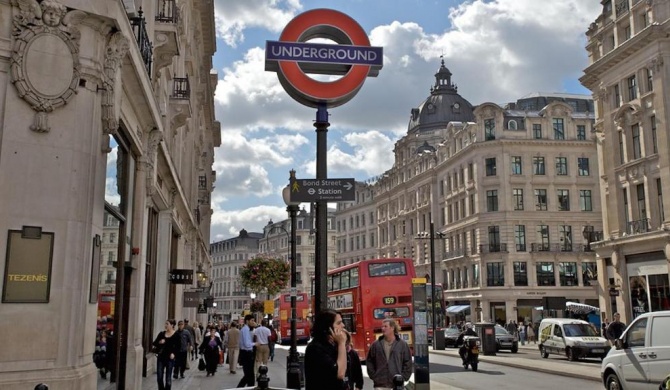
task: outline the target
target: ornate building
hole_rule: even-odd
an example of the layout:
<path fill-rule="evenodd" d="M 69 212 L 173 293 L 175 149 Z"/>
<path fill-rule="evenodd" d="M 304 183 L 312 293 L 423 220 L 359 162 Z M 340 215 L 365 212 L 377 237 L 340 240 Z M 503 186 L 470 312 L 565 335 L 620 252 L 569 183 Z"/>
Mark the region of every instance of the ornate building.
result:
<path fill-rule="evenodd" d="M 595 130 L 597 137 L 599 174 L 603 209 L 604 233 L 593 246 L 598 254 L 600 308 L 609 319 L 614 312 L 620 312 L 622 321 L 628 323 L 639 314 L 651 311 L 670 310 L 670 281 L 669 277 L 670 241 L 669 202 L 664 202 L 664 194 L 670 193 L 670 166 L 668 126 L 670 119 L 669 107 L 666 96 L 670 87 L 670 80 L 667 75 L 670 23 L 670 1 L 602 0 L 603 12 L 587 30 L 588 43 L 587 47 L 590 63 L 581 79 L 582 84 L 593 91 L 596 110 Z"/>
<path fill-rule="evenodd" d="M 427 235 L 432 220 L 435 226 L 436 281 L 444 285 L 444 297 L 452 309 L 465 310 L 466 317 L 478 320 L 538 319 L 540 314 L 535 308 L 542 305 L 541 297 L 565 297 L 569 300 L 598 305 L 596 288 L 590 284 L 595 275 L 595 254 L 582 236 L 587 232 L 601 230 L 598 178 L 598 162 L 595 158 L 595 139 L 592 132 L 594 115 L 592 102 L 587 96 L 559 94 L 533 94 L 502 107 L 491 102 L 474 107 L 460 96 L 451 80 L 451 74 L 442 61 L 429 97 L 412 111 L 407 133 L 395 146 L 395 163 L 374 186 L 380 257 L 413 257 L 418 275 L 430 276 L 430 241 Z"/>
<path fill-rule="evenodd" d="M 183 307 L 184 288 L 196 287 L 195 269 L 209 269 L 210 194 L 215 177 L 212 168 L 215 147 L 220 145 L 220 124 L 215 121 L 213 97 L 218 75 L 211 73 L 215 45 L 213 1 L 149 0 L 124 1 L 15 0 L 0 3 L 0 215 L 0 257 L 0 266 L 4 271 L 0 312 L 3 346 L 0 350 L 0 389 L 23 389 L 44 381 L 54 388 L 94 389 L 99 375 L 91 357 L 95 349 L 98 300 L 99 285 L 114 286 L 113 329 L 115 336 L 116 386 L 139 390 L 142 376 L 154 371 L 155 358 L 149 346 L 168 318 L 196 318 L 196 309 Z M 40 332 L 35 332 L 35 319 L 40 319 Z"/>
<path fill-rule="evenodd" d="M 377 258 L 377 239 L 376 209 L 373 186 L 362 182 L 356 182 L 356 199 L 351 202 L 338 202 L 336 213 L 336 243 L 335 268 L 366 259 Z"/>
<path fill-rule="evenodd" d="M 226 323 L 243 317 L 243 311 L 248 310 L 251 303 L 250 291 L 240 285 L 239 276 L 242 267 L 259 252 L 259 243 L 264 233 L 248 232 L 242 229 L 237 237 L 232 238 L 210 244 L 212 261 L 213 265 L 210 273 L 212 277 L 210 293 L 217 305 L 212 313 Z"/>

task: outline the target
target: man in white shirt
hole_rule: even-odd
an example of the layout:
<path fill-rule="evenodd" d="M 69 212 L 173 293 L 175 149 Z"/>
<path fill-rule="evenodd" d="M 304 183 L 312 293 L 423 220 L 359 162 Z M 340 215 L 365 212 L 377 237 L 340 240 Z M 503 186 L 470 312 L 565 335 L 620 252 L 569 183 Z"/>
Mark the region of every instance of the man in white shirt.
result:
<path fill-rule="evenodd" d="M 267 365 L 269 358 L 270 353 L 269 344 L 269 340 L 271 335 L 271 331 L 267 326 L 267 320 L 263 319 L 260 326 L 255 329 L 253 333 L 256 339 L 256 349 L 255 368 L 254 372 L 257 372 L 260 365 Z"/>

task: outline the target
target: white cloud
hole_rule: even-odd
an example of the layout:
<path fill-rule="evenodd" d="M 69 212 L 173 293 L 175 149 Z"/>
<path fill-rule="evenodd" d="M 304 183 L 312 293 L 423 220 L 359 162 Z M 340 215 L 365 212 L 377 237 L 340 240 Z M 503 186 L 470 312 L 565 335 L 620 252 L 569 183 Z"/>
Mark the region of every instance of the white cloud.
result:
<path fill-rule="evenodd" d="M 262 205 L 245 209 L 231 210 L 215 209 L 212 219 L 212 234 L 211 241 L 219 241 L 228 238 L 237 236 L 242 228 L 250 232 L 262 232 L 263 227 L 271 220 L 278 221 L 286 219 L 287 217 L 286 207 Z"/>
<path fill-rule="evenodd" d="M 262 28 L 276 33 L 281 31 L 286 24 L 303 8 L 299 0 L 246 0 L 242 1 L 238 0 L 215 0 L 215 20 L 217 28 L 217 36 L 221 38 L 228 46 L 235 47 L 245 39 L 244 30 L 250 28 Z"/>

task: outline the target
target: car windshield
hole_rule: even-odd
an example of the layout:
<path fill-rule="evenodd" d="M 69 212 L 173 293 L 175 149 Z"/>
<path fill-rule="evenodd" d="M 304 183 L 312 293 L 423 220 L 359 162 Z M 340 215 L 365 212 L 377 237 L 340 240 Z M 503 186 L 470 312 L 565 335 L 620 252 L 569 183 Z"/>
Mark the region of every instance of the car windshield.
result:
<path fill-rule="evenodd" d="M 509 335 L 509 332 L 507 330 L 500 326 L 497 326 L 495 327 L 496 335 Z"/>
<path fill-rule="evenodd" d="M 447 330 L 446 328 L 445 334 L 450 335 L 459 335 L 460 333 L 460 331 L 456 328 L 448 328 Z"/>
<path fill-rule="evenodd" d="M 564 328 L 566 338 L 567 337 L 599 337 L 599 335 L 593 327 L 589 324 L 564 324 L 563 328 Z"/>

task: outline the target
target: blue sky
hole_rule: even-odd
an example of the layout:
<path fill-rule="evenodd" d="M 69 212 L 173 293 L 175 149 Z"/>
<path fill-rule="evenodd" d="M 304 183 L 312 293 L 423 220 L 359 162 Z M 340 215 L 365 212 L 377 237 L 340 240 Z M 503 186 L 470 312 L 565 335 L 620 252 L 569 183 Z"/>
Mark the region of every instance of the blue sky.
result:
<path fill-rule="evenodd" d="M 217 177 L 212 202 L 212 241 L 235 237 L 240 230 L 259 231 L 270 219 L 277 221 L 287 218 L 280 190 L 286 185 L 290 169 L 295 169 L 299 178 L 315 178 L 315 133 L 312 125 L 316 111 L 292 100 L 279 85 L 276 74 L 264 71 L 264 49 L 266 40 L 277 40 L 284 26 L 296 15 L 313 8 L 331 8 L 345 13 L 358 21 L 370 38 L 372 45 L 384 47 L 384 67 L 377 78 L 368 78 L 356 97 L 346 105 L 329 110 L 331 124 L 328 134 L 328 177 L 351 177 L 362 180 L 378 175 L 393 165 L 393 144 L 406 132 L 410 111 L 427 97 L 442 55 L 462 96 L 475 106 L 484 102 L 507 103 L 534 92 L 564 92 L 589 94 L 577 81 L 587 64 L 585 31 L 602 9 L 598 0 L 488 0 L 484 1 L 360 0 L 319 1 L 289 0 L 215 0 L 217 31 L 217 51 L 213 62 L 219 78 L 216 96 L 216 115 L 222 126 L 222 146 L 216 151 L 215 166 Z"/>

